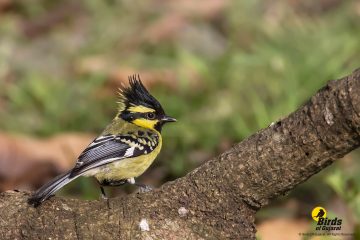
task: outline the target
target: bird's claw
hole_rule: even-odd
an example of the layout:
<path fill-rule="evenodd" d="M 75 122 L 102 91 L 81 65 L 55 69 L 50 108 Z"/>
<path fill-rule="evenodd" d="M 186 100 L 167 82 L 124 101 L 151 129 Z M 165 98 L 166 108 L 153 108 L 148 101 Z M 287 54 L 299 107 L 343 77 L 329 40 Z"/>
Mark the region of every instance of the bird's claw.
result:
<path fill-rule="evenodd" d="M 149 192 L 153 190 L 153 188 L 147 185 L 144 185 L 139 187 L 139 191 L 137 192 L 141 193 L 144 193 Z"/>
<path fill-rule="evenodd" d="M 106 195 L 102 194 L 100 194 L 100 200 L 108 200 L 108 197 Z"/>

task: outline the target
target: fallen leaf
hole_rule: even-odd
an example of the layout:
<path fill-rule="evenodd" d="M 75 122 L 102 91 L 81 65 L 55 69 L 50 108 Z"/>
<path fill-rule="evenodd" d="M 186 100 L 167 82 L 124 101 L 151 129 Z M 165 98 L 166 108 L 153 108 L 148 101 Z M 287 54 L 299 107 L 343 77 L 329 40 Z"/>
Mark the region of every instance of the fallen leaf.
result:
<path fill-rule="evenodd" d="M 7 9 L 8 8 L 14 3 L 12 0 L 0 0 L 0 12 Z"/>
<path fill-rule="evenodd" d="M 71 168 L 74 164 L 78 156 L 82 151 L 92 140 L 93 136 L 88 134 L 72 133 L 62 134 L 46 139 L 41 139 L 24 136 L 17 136 L 4 133 L 0 133 L 0 192 L 5 190 L 17 188 L 26 189 L 31 189 L 44 183 L 50 178 Z"/>
<path fill-rule="evenodd" d="M 261 240 L 274 240 L 272 239 L 281 240 L 298 240 L 304 238 L 298 234 L 301 233 L 306 233 L 308 230 L 310 225 L 309 220 L 301 219 L 295 219 L 280 218 L 276 219 L 267 220 L 258 224 L 257 229 L 258 230 L 257 234 Z"/>

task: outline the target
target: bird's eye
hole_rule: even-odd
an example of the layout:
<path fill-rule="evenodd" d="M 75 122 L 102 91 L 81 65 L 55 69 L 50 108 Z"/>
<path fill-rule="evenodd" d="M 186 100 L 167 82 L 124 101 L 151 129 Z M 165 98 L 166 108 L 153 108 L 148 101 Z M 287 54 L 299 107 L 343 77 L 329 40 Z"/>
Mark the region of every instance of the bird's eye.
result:
<path fill-rule="evenodd" d="M 148 114 L 146 115 L 148 119 L 152 119 L 151 120 L 155 119 L 155 114 L 151 112 L 148 112 L 150 113 L 146 113 Z"/>

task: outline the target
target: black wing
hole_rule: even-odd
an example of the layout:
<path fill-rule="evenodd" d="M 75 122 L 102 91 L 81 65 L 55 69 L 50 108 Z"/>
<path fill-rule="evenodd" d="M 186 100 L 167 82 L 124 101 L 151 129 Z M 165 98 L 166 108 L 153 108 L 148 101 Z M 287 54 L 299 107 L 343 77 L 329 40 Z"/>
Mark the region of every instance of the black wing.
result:
<path fill-rule="evenodd" d="M 143 153 L 135 147 L 121 141 L 121 136 L 111 135 L 104 135 L 106 136 L 101 136 L 94 140 L 82 153 L 79 157 L 77 162 L 75 166 L 70 175 L 71 176 L 77 175 L 89 170 L 112 162 L 126 158 L 139 156 Z"/>

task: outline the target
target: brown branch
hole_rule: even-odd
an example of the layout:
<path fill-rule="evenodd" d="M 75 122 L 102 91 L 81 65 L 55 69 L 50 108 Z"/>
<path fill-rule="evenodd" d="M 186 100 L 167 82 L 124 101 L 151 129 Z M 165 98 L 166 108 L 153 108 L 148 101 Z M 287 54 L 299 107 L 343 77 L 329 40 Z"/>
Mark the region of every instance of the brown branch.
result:
<path fill-rule="evenodd" d="M 254 226 L 255 213 L 272 199 L 290 190 L 333 162 L 359 146 L 360 140 L 360 69 L 349 76 L 337 81 L 331 81 L 305 104 L 289 116 L 258 132 L 219 156 L 207 162 L 183 178 L 165 184 L 160 188 L 144 194 L 134 194 L 105 201 L 87 201 L 53 198 L 36 209 L 27 205 L 26 201 L 27 193 L 7 192 L 0 195 L 0 239 L 7 239 L 178 239 L 255 239 L 255 224 Z"/>

